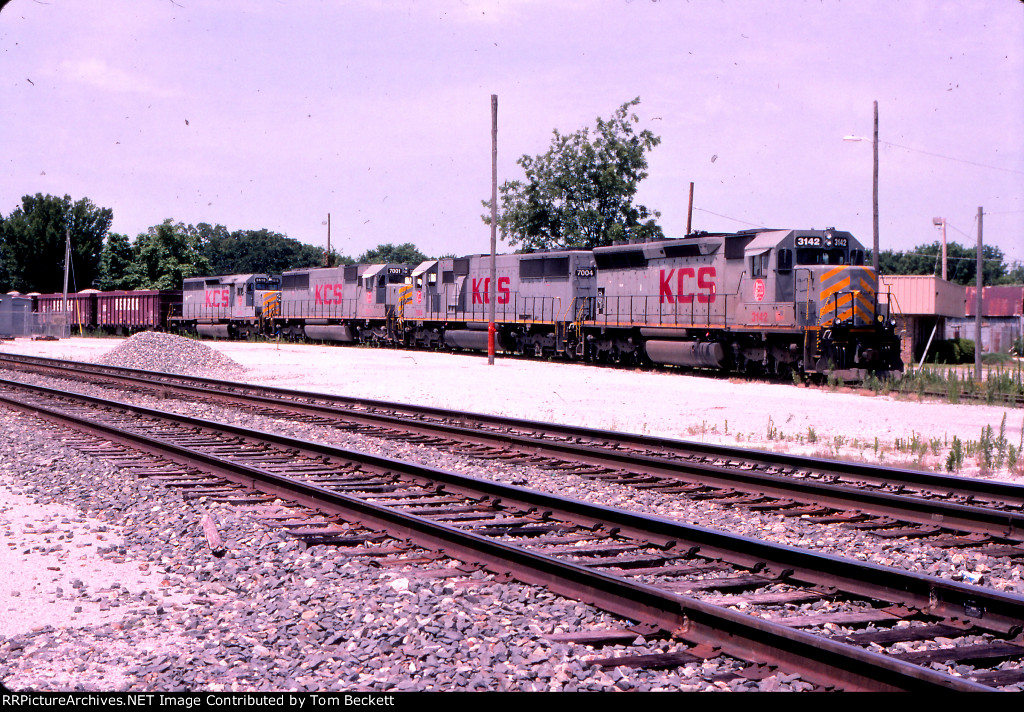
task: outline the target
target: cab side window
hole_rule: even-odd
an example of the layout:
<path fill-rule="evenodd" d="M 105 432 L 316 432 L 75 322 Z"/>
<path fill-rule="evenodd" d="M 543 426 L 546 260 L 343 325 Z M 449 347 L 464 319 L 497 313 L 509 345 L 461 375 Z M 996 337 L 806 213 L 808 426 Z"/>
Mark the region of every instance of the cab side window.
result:
<path fill-rule="evenodd" d="M 752 277 L 763 277 L 767 275 L 770 252 L 765 252 L 765 253 L 751 257 L 750 273 Z"/>

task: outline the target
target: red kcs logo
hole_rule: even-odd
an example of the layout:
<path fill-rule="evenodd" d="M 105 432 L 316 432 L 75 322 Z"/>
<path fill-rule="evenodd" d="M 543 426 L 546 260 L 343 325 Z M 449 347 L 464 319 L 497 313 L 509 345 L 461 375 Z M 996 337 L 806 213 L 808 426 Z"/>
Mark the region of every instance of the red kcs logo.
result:
<path fill-rule="evenodd" d="M 755 279 L 753 287 L 755 301 L 759 302 L 763 301 L 766 292 L 765 287 L 764 281 L 760 279 Z"/>
<path fill-rule="evenodd" d="M 490 278 L 472 279 L 472 290 L 473 294 L 472 299 L 472 304 L 489 304 L 490 294 Z M 510 297 L 510 277 L 501 277 L 497 279 L 497 304 L 508 304 Z"/>
<path fill-rule="evenodd" d="M 229 306 L 229 288 L 222 288 L 224 289 L 210 290 L 205 290 L 205 305 L 208 307 L 225 307 Z"/>
<path fill-rule="evenodd" d="M 695 270 L 690 267 L 666 270 L 660 270 L 659 281 L 660 303 L 693 303 L 695 295 L 698 302 L 704 304 L 713 303 L 716 298 L 716 285 L 714 280 L 716 276 L 716 267 L 705 266 Z M 689 287 L 691 291 L 687 292 L 686 279 L 696 280 L 699 292 L 692 291 L 692 283 Z"/>

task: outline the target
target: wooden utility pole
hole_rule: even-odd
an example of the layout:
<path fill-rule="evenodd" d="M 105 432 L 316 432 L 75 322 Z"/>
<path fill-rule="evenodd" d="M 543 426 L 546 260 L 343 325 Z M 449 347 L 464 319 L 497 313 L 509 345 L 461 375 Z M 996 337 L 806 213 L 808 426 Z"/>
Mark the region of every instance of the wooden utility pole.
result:
<path fill-rule="evenodd" d="M 331 235 L 331 217 L 329 212 L 327 215 L 327 247 L 325 253 L 325 267 L 330 267 Z"/>
<path fill-rule="evenodd" d="M 692 215 L 693 205 L 694 187 L 694 183 L 690 181 L 689 188 L 689 197 L 687 217 L 686 235 L 690 235 L 692 231 Z"/>
<path fill-rule="evenodd" d="M 70 320 L 68 314 L 68 289 L 71 254 L 70 230 L 69 226 L 66 230 L 66 246 L 64 268 L 63 297 L 62 308 L 63 306 L 63 322 L 61 338 L 65 338 L 70 337 L 71 332 L 70 325 Z"/>
<path fill-rule="evenodd" d="M 982 346 L 983 272 L 983 209 L 979 206 L 977 215 L 978 229 L 976 264 L 976 311 L 975 334 L 975 381 L 981 381 Z"/>
<path fill-rule="evenodd" d="M 497 95 L 491 95 L 492 141 L 492 169 L 490 239 L 491 258 L 490 269 L 488 338 L 488 364 L 493 365 L 495 361 L 496 341 L 496 327 L 495 323 L 497 287 L 496 270 L 496 234 L 497 212 L 497 105 L 498 99 Z"/>
<path fill-rule="evenodd" d="M 873 152 L 873 240 L 872 263 L 873 269 L 877 278 L 879 267 L 879 188 L 878 184 L 879 172 L 879 160 L 878 149 L 879 135 L 878 102 L 874 100 L 874 117 Z"/>

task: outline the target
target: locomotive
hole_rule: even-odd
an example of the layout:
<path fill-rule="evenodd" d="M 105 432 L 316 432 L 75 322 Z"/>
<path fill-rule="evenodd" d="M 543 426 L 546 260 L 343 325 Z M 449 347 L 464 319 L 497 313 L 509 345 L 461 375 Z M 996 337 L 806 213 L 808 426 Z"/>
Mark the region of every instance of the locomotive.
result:
<path fill-rule="evenodd" d="M 488 349 L 488 318 L 494 292 L 496 349 L 507 353 L 625 364 L 655 364 L 756 374 L 829 374 L 856 381 L 871 373 L 882 376 L 903 369 L 895 321 L 879 309 L 877 274 L 864 263 L 865 249 L 850 233 L 830 228 L 823 230 L 754 229 L 735 233 L 697 233 L 681 238 L 619 244 L 587 250 L 562 250 L 496 256 L 493 291 L 489 254 L 426 260 L 418 265 L 382 264 L 291 270 L 280 275 L 239 275 L 185 280 L 182 317 L 171 320 L 174 328 L 222 338 L 261 335 L 332 342 L 481 351 Z"/>

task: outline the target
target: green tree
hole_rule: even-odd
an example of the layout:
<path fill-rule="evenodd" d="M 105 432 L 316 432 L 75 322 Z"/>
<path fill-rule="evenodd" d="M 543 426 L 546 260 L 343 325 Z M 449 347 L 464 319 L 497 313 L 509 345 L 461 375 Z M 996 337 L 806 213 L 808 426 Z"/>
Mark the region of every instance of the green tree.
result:
<path fill-rule="evenodd" d="M 239 230 L 228 233 L 222 225 L 216 228 L 204 230 L 203 253 L 208 257 L 213 274 L 223 274 L 278 273 L 293 268 L 320 266 L 324 264 L 323 249 L 305 244 L 281 234 L 264 229 L 258 230 Z M 197 228 L 210 228 L 204 224 Z"/>
<path fill-rule="evenodd" d="M 908 252 L 886 250 L 879 252 L 879 270 L 882 274 L 905 275 L 941 275 L 941 244 L 937 241 L 930 244 L 920 245 Z M 956 242 L 948 242 L 947 247 L 947 279 L 952 282 L 968 286 L 976 284 L 977 263 L 975 246 L 966 247 Z M 991 285 L 1019 283 L 1022 271 L 1019 265 L 1007 266 L 1004 253 L 995 245 L 987 244 L 982 247 L 984 285 Z"/>
<path fill-rule="evenodd" d="M 66 236 L 70 228 L 72 253 L 69 288 L 75 290 L 91 287 L 97 275 L 103 240 L 112 222 L 112 209 L 99 208 L 86 198 L 74 202 L 67 194 L 63 198 L 47 195 L 37 194 L 22 197 L 22 205 L 0 221 L 0 255 L 5 266 L 7 283 L 6 288 L 26 292 L 53 293 L 63 291 Z"/>
<path fill-rule="evenodd" d="M 358 258 L 357 262 L 377 264 L 386 263 L 392 263 L 416 265 L 428 258 L 411 243 L 405 243 L 397 246 L 391 243 L 379 245 L 375 248 L 365 252 Z"/>
<path fill-rule="evenodd" d="M 566 136 L 554 130 L 550 149 L 545 154 L 536 156 L 523 155 L 517 162 L 524 170 L 526 179 L 506 182 L 499 187 L 501 199 L 498 223 L 501 233 L 510 243 L 528 249 L 573 248 L 588 249 L 626 239 L 651 239 L 664 236 L 655 220 L 661 213 L 633 203 L 639 182 L 647 177 L 647 153 L 662 141 L 648 129 L 635 134 L 634 125 L 640 120 L 631 110 L 641 101 L 637 98 L 620 106 L 608 120 L 597 118 L 593 138 L 588 127 Z M 482 217 L 490 225 L 490 214 Z"/>
<path fill-rule="evenodd" d="M 134 289 L 180 289 L 185 277 L 210 275 L 210 263 L 201 251 L 200 237 L 197 231 L 181 223 L 173 223 L 169 218 L 160 225 L 152 227 L 145 233 L 138 235 L 134 243 L 135 261 L 130 270 L 130 280 Z"/>
<path fill-rule="evenodd" d="M 135 260 L 135 252 L 127 236 L 119 233 L 109 233 L 101 250 L 97 277 L 95 281 L 96 288 L 102 291 L 121 290 L 131 289 L 131 267 Z"/>

